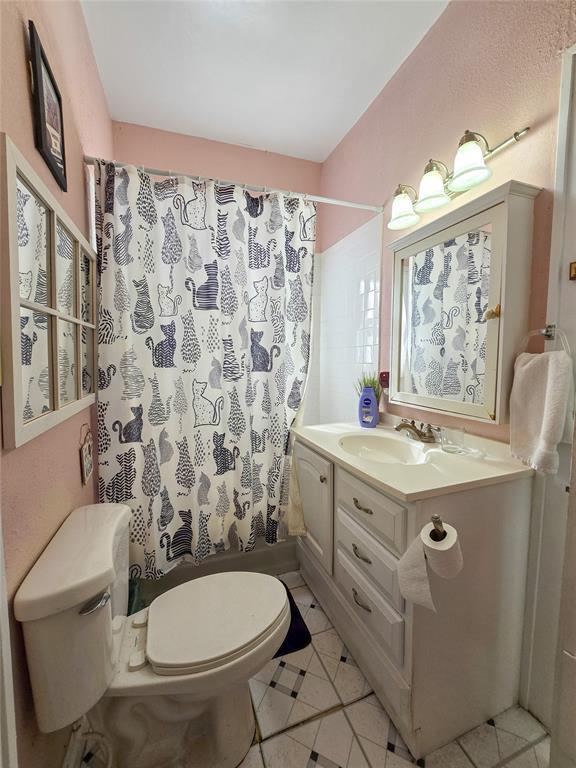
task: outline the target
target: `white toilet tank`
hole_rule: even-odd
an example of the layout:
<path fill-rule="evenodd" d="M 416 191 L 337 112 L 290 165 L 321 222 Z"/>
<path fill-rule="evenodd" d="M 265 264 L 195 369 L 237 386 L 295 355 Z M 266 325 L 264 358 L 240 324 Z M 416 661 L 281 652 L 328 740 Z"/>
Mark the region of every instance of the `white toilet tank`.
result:
<path fill-rule="evenodd" d="M 15 596 L 14 609 L 16 619 L 22 622 L 29 670 L 38 724 L 41 731 L 50 732 L 68 725 L 92 708 L 109 687 L 114 671 L 113 617 L 126 615 L 128 604 L 128 558 L 130 507 L 120 504 L 93 504 L 75 509 L 64 522 L 28 574 Z"/>

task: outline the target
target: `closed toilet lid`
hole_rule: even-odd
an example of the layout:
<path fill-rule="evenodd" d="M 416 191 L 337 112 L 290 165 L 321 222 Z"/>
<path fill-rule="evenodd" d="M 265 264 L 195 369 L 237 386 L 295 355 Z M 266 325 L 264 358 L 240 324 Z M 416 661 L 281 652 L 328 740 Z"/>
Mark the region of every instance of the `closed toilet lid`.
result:
<path fill-rule="evenodd" d="M 236 658 L 257 645 L 283 621 L 290 608 L 284 584 L 274 577 L 250 572 L 227 572 L 199 578 L 185 583 L 168 591 L 155 599 L 149 606 L 146 656 L 157 674 L 189 674 L 214 668 Z"/>

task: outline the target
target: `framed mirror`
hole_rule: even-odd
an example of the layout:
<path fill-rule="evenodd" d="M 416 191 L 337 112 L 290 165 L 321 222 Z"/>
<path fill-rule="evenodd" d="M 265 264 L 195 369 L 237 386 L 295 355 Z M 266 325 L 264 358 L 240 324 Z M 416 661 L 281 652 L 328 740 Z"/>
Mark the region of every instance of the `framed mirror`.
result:
<path fill-rule="evenodd" d="M 525 201 L 520 207 L 512 202 L 512 195 L 490 193 L 492 203 L 478 212 L 482 199 L 462 208 L 394 244 L 394 273 L 391 402 L 490 421 L 502 421 L 505 417 L 507 395 L 501 385 L 508 382 L 513 362 L 514 343 L 519 344 L 521 331 L 526 332 L 529 294 L 532 197 L 537 190 L 522 184 L 522 189 L 533 192 L 520 198 Z M 515 293 L 514 316 L 505 318 L 504 307 L 508 305 L 506 291 Z M 505 278 L 508 271 L 517 288 Z M 517 240 L 509 240 L 513 230 Z"/>
<path fill-rule="evenodd" d="M 94 312 L 95 295 L 94 276 L 95 254 L 86 240 L 10 140 L 3 135 L 2 146 L 5 173 L 3 181 L 6 202 L 3 225 L 5 248 L 10 257 L 4 263 L 2 309 L 3 430 L 4 446 L 10 448 L 18 446 L 94 402 L 95 335 Z"/>

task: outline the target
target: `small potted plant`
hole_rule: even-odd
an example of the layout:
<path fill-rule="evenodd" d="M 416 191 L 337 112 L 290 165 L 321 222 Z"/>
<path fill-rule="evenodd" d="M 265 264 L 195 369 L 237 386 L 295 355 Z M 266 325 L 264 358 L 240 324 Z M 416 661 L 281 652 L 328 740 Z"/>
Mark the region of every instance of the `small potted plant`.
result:
<path fill-rule="evenodd" d="M 360 377 L 355 385 L 355 389 L 359 396 L 358 416 L 360 427 L 373 428 L 379 423 L 379 404 L 382 391 L 377 372 L 370 373 L 365 373 Z"/>

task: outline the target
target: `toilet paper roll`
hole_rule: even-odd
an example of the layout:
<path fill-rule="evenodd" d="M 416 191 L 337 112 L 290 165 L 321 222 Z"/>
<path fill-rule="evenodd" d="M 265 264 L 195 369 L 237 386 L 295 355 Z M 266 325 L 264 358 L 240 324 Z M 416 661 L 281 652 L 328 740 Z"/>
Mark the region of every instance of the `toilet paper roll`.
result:
<path fill-rule="evenodd" d="M 463 566 L 463 559 L 457 532 L 455 528 L 444 522 L 444 530 L 448 533 L 442 541 L 434 541 L 429 534 L 435 528 L 431 522 L 423 527 L 419 535 L 412 542 L 399 562 L 398 569 L 398 577 L 400 592 L 407 601 L 420 605 L 436 612 L 436 608 L 432 597 L 429 580 L 428 565 L 437 574 L 443 578 L 454 578 L 461 570 Z"/>
<path fill-rule="evenodd" d="M 432 598 L 423 543 L 419 535 L 411 543 L 399 562 L 397 571 L 400 592 L 407 601 L 417 604 L 436 612 L 435 606 Z"/>
<path fill-rule="evenodd" d="M 443 578 L 450 579 L 456 577 L 463 568 L 463 558 L 457 531 L 454 527 L 446 523 L 442 524 L 447 535 L 440 541 L 436 541 L 431 537 L 431 533 L 434 529 L 434 525 L 430 523 L 423 527 L 420 533 L 420 538 L 423 544 L 425 554 L 430 567 L 435 573 Z"/>

